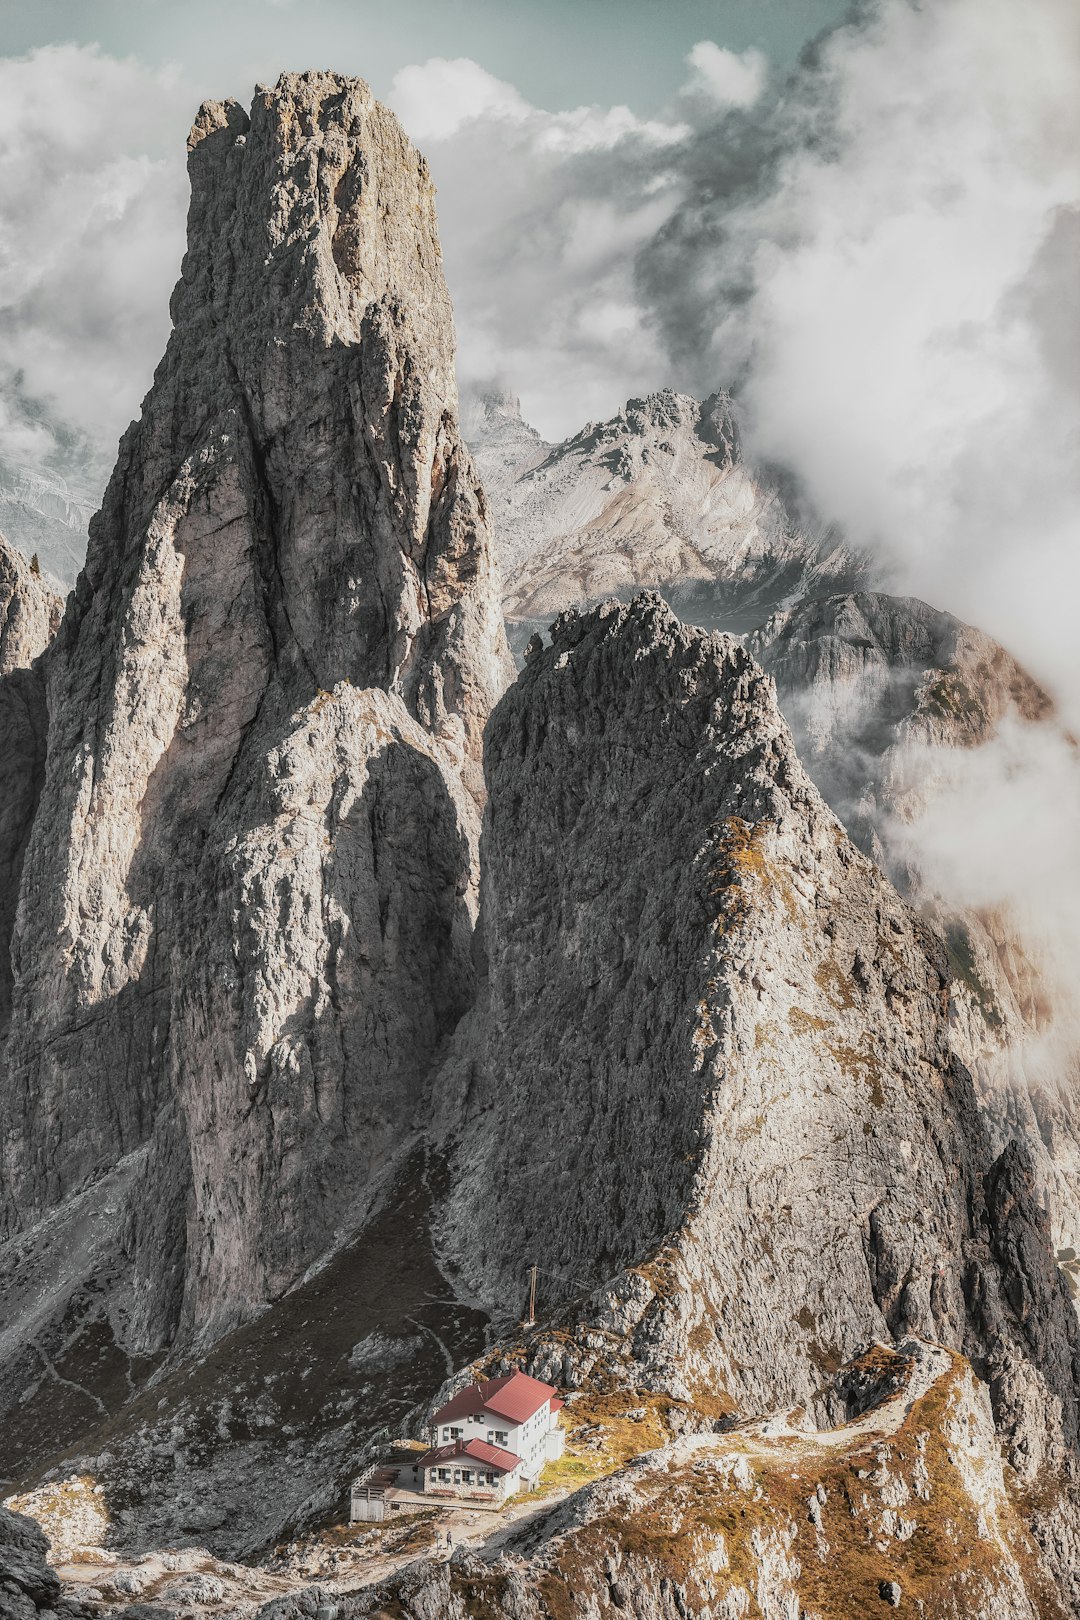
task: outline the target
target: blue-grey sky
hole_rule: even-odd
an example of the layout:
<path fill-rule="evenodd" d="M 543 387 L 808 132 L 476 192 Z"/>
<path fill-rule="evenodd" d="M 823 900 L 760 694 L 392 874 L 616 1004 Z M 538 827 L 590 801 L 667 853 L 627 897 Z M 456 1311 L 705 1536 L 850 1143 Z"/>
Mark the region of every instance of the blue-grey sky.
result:
<path fill-rule="evenodd" d="M 9 55 L 57 42 L 98 43 L 112 55 L 134 54 L 149 65 L 175 64 L 208 95 L 245 97 L 256 80 L 274 79 L 282 69 L 327 68 L 362 75 L 383 95 L 401 66 L 436 56 L 471 56 L 497 77 L 513 81 L 529 100 L 548 109 L 625 102 L 644 115 L 658 110 L 680 86 L 684 56 L 698 40 L 709 39 L 738 52 L 755 46 L 780 65 L 790 63 L 809 39 L 848 10 L 848 0 L 228 0 L 5 0 L 0 48 Z"/>

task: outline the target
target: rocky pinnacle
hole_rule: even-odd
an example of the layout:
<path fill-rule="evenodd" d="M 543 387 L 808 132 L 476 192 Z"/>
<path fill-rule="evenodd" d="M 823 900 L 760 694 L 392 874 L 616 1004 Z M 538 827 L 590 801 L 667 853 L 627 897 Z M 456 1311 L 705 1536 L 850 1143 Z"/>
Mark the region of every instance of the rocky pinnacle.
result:
<path fill-rule="evenodd" d="M 236 102 L 203 104 L 189 138 L 189 242 L 171 307 L 175 327 L 138 421 L 128 429 L 51 662 L 49 758 L 13 944 L 15 1002 L 4 1091 L 6 1221 L 16 1230 L 136 1149 L 147 1160 L 123 1226 L 137 1281 L 132 1333 L 152 1344 L 174 1330 L 182 1298 L 190 1332 L 235 1320 L 303 1271 L 339 1223 L 364 1205 L 368 1173 L 407 1127 L 433 1051 L 468 999 L 481 732 L 508 670 L 481 490 L 457 430 L 453 330 L 427 165 L 362 81 L 305 73 L 258 90 L 249 116 Z"/>

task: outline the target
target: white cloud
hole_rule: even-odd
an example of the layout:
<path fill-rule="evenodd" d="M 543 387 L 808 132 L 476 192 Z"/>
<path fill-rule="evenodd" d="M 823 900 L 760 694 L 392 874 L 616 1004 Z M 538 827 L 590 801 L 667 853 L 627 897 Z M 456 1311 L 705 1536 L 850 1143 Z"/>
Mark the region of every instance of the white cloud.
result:
<path fill-rule="evenodd" d="M 1080 1020 L 1076 990 L 1076 964 L 1080 959 L 1080 763 L 1075 744 L 1053 724 L 1035 726 L 1006 720 L 993 740 L 974 750 L 909 746 L 896 771 L 914 787 L 923 807 L 910 824 L 897 820 L 885 831 L 890 851 L 918 868 L 929 889 L 944 897 L 951 907 L 996 913 L 1007 918 L 1010 932 L 1041 971 L 1041 989 L 1062 1032 L 1075 1040 Z"/>
<path fill-rule="evenodd" d="M 536 107 L 470 60 L 435 60 L 400 71 L 387 99 L 428 158 L 439 190 L 440 225 L 448 280 L 454 297 L 459 341 L 459 373 L 465 386 L 505 377 L 521 397 L 526 414 L 541 431 L 556 438 L 577 429 L 587 417 L 609 414 L 631 393 L 667 382 L 668 361 L 643 312 L 634 287 L 634 256 L 661 226 L 681 197 L 679 165 L 670 161 L 691 133 L 682 112 L 669 118 L 638 119 L 627 107 L 583 107 L 552 112 Z"/>
<path fill-rule="evenodd" d="M 753 48 L 739 54 L 721 47 L 708 39 L 695 44 L 687 58 L 692 75 L 687 90 L 691 94 L 703 92 L 719 105 L 727 107 L 748 108 L 758 101 L 765 87 L 768 64 L 763 54 Z"/>
<path fill-rule="evenodd" d="M 1074 724 L 1080 717 L 1080 644 L 1073 630 L 1072 600 L 1080 581 L 1080 355 L 1076 354 L 1076 261 L 1080 199 L 1080 13 L 1072 0 L 937 0 L 933 6 L 882 0 L 832 36 L 775 103 L 744 120 L 729 147 L 708 137 L 697 145 L 687 206 L 644 258 L 654 306 L 698 388 L 736 376 L 750 419 L 750 448 L 792 468 L 823 515 L 842 524 L 856 542 L 878 545 L 902 585 L 994 631 L 1063 693 Z"/>
<path fill-rule="evenodd" d="M 524 122 L 533 110 L 513 86 L 496 78 L 469 58 L 434 58 L 421 65 L 406 66 L 395 75 L 388 101 L 417 145 L 448 140 L 469 123 L 486 120 Z"/>
<path fill-rule="evenodd" d="M 109 457 L 147 387 L 169 331 L 168 298 L 183 248 L 186 192 L 182 147 L 163 157 L 149 155 L 164 119 L 189 98 L 170 75 L 151 75 L 135 62 L 115 60 L 92 47 L 60 46 L 39 49 L 22 58 L 0 58 L 0 241 L 0 396 L 0 454 L 16 460 L 44 461 L 56 449 L 52 434 L 28 421 L 17 399 L 34 399 L 54 419 L 85 433 L 96 450 Z"/>

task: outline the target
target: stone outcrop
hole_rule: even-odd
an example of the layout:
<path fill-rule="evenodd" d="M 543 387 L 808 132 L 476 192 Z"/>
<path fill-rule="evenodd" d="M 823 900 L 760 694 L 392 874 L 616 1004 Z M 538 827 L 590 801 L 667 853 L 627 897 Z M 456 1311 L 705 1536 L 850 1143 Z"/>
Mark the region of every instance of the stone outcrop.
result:
<path fill-rule="evenodd" d="M 806 768 L 855 841 L 881 865 L 908 898 L 938 917 L 950 958 L 952 1044 L 973 1074 L 998 1148 L 1019 1137 L 1037 1165 L 1040 1194 L 1050 1198 L 1055 1241 L 1066 1257 L 1080 1244 L 1080 1149 L 1073 1103 L 1080 1080 L 1080 1039 L 1071 966 L 1051 960 L 1009 905 L 970 907 L 937 893 L 920 866 L 921 820 L 953 780 L 977 779 L 980 750 L 989 749 L 1008 727 L 1022 750 L 1030 801 L 1061 791 L 1053 763 L 1066 759 L 1074 745 L 1062 733 L 1051 699 L 1013 658 L 989 636 L 915 599 L 866 592 L 798 604 L 776 615 L 747 644 L 776 680 L 779 700 Z M 998 793 L 1007 793 L 1007 756 L 994 783 Z M 1049 763 L 1045 788 L 1031 773 Z M 993 816 L 996 807 L 984 797 L 982 806 Z"/>
<path fill-rule="evenodd" d="M 249 116 L 236 102 L 204 104 L 191 133 L 188 247 L 172 303 L 174 332 L 91 529 L 89 555 L 48 663 L 49 752 L 12 945 L 15 979 L 2 1099 L 6 1225 L 21 1231 L 121 1162 L 137 1164 L 118 1223 L 132 1291 L 113 1323 L 140 1349 L 219 1333 L 286 1288 L 371 1205 L 373 1173 L 407 1142 L 430 1063 L 469 999 L 482 727 L 508 671 L 481 490 L 457 430 L 452 326 L 427 165 L 361 81 L 307 73 L 258 91 Z"/>
<path fill-rule="evenodd" d="M 567 1504 L 502 1536 L 497 1551 L 460 1547 L 447 1564 L 418 1561 L 380 1586 L 344 1599 L 343 1620 L 394 1613 L 411 1620 L 463 1620 L 476 1612 L 500 1620 L 598 1620 L 616 1614 L 632 1620 L 738 1620 L 752 1613 L 836 1620 L 900 1611 L 966 1620 L 1032 1620 L 1065 1613 L 1009 1491 L 996 1446 L 988 1400 L 962 1358 L 910 1339 L 896 1349 L 876 1344 L 843 1370 L 839 1380 L 856 1398 L 857 1409 L 835 1428 L 809 1433 L 794 1414 L 742 1425 L 728 1435 L 696 1434 L 673 1440 L 579 1491 Z M 305 1605 L 287 1596 L 263 1608 L 263 1620 L 297 1620 Z M 575 1402 L 566 1413 L 573 1434 Z"/>
<path fill-rule="evenodd" d="M 13 670 L 29 668 L 45 649 L 58 628 L 62 605 L 54 591 L 23 555 L 0 534 L 0 678 Z"/>
<path fill-rule="evenodd" d="M 38 1612 L 54 1610 L 60 1594 L 60 1582 L 46 1561 L 48 1543 L 44 1534 L 34 1521 L 0 1506 L 0 1620 L 34 1620 Z"/>
<path fill-rule="evenodd" d="M 521 420 L 518 401 L 502 393 L 472 399 L 465 424 L 491 500 L 505 611 L 514 647 L 565 607 L 583 607 L 613 595 L 627 598 L 646 586 L 659 590 L 683 617 L 710 627 L 741 630 L 757 624 L 793 591 L 841 587 L 861 577 L 866 565 L 824 531 L 805 532 L 793 518 L 778 481 L 749 468 L 743 460 L 734 406 L 722 391 L 701 402 L 668 389 L 631 401 L 607 422 L 591 423 L 560 444 L 547 444 Z"/>
<path fill-rule="evenodd" d="M 657 596 L 557 620 L 549 648 L 534 642 L 524 671 L 489 723 L 482 893 L 487 982 L 439 1084 L 448 1136 L 467 1115 L 445 1234 L 450 1253 L 482 1299 L 520 1301 L 523 1260 L 537 1259 L 548 1302 L 592 1296 L 583 1318 L 624 1337 L 652 1383 L 692 1399 L 721 1392 L 738 1411 L 801 1405 L 825 1419 L 832 1413 L 822 1376 L 867 1340 L 917 1334 L 965 1352 L 989 1373 L 1011 1459 L 1029 1482 L 1045 1467 L 1064 1478 L 1077 1437 L 1078 1329 L 1022 1159 L 1009 1174 L 1014 1240 L 1001 1241 L 1001 1180 L 969 1077 L 950 1046 L 946 947 L 851 842 L 799 763 L 768 678 L 737 641 L 682 628 Z"/>

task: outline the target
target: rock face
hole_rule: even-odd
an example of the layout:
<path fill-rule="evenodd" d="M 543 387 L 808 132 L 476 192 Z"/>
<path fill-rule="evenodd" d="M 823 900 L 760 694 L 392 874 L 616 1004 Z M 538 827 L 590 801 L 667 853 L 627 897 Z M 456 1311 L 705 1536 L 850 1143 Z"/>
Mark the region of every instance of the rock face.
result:
<path fill-rule="evenodd" d="M 0 458 L 0 529 L 27 559 L 36 553 L 43 569 L 66 587 L 73 585 L 85 557 L 88 525 L 96 509 L 98 495 L 109 469 L 99 468 L 95 458 L 75 455 L 75 466 L 67 473 Z"/>
<path fill-rule="evenodd" d="M 747 644 L 777 681 L 778 696 L 807 769 L 856 842 L 876 859 L 910 899 L 936 915 L 946 936 L 953 976 L 951 992 L 952 1043 L 975 1078 L 998 1147 L 1019 1136 L 1036 1161 L 1041 1194 L 1050 1198 L 1056 1243 L 1066 1256 L 1080 1241 L 1080 1140 L 1076 1131 L 1074 1099 L 1080 1082 L 1080 1039 L 1071 969 L 1062 977 L 1026 936 L 1023 922 L 1005 906 L 973 908 L 936 892 L 920 866 L 920 821 L 953 779 L 971 777 L 1007 728 L 1012 728 L 1030 773 L 1044 756 L 1066 758 L 1072 746 L 1060 731 L 1050 698 L 993 638 L 915 599 L 862 593 L 800 604 L 773 617 Z"/>
<path fill-rule="evenodd" d="M 33 1620 L 38 1612 L 54 1610 L 60 1595 L 60 1582 L 45 1561 L 49 1542 L 34 1521 L 0 1506 L 0 1617 L 4 1620 Z"/>
<path fill-rule="evenodd" d="M 13 946 L 15 982 L 2 1095 L 7 1230 L 21 1231 L 134 1153 L 140 1156 L 119 1223 L 132 1289 L 120 1315 L 127 1344 L 151 1351 L 174 1336 L 212 1338 L 294 1282 L 339 1232 L 354 1229 L 372 1200 L 372 1177 L 407 1141 L 430 1063 L 471 996 L 470 939 L 482 727 L 508 668 L 479 484 L 457 432 L 452 328 L 427 166 L 361 81 L 307 73 L 258 91 L 249 117 L 236 102 L 204 104 L 189 138 L 189 245 L 172 304 L 174 333 L 92 526 L 87 561 L 49 662 L 49 764 L 32 835 Z"/>
<path fill-rule="evenodd" d="M 523 1259 L 537 1259 L 549 1301 L 593 1291 L 594 1322 L 628 1337 L 649 1378 L 685 1397 L 723 1391 L 733 1407 L 754 1412 L 797 1403 L 828 1417 L 821 1376 L 869 1340 L 913 1333 L 961 1349 L 991 1371 L 999 1422 L 1014 1464 L 1029 1481 L 1043 1465 L 1063 1474 L 1076 1439 L 1077 1326 L 1022 1154 L 1013 1173 L 1015 1197 L 1004 1195 L 970 1079 L 950 1047 L 946 948 L 845 834 L 798 762 L 769 679 L 737 641 L 682 628 L 657 596 L 562 617 L 491 718 L 481 900 L 488 981 L 442 1082 L 448 1133 L 467 1115 L 445 1235 L 455 1259 L 482 1298 L 518 1301 Z M 1018 1221 L 1031 1238 L 1001 1241 L 1002 1221 Z"/>
<path fill-rule="evenodd" d="M 0 1043 L 6 1032 L 10 1013 L 11 983 L 10 947 L 25 849 L 44 774 L 47 721 L 43 673 L 34 665 L 56 631 L 62 606 L 55 594 L 19 553 L 0 534 Z"/>
<path fill-rule="evenodd" d="M 791 518 L 776 482 L 752 473 L 743 462 L 733 406 L 727 394 L 717 393 L 702 403 L 668 389 L 633 401 L 608 422 L 592 423 L 560 445 L 547 445 L 521 419 L 516 400 L 504 395 L 484 395 L 472 404 L 465 423 L 492 502 L 504 604 L 513 638 L 515 627 L 547 622 L 559 611 L 654 586 L 685 616 L 710 627 L 742 630 L 757 623 L 791 594 L 832 581 L 833 589 L 859 577 L 864 565 L 826 534 L 803 533 Z"/>
<path fill-rule="evenodd" d="M 56 595 L 39 573 L 35 573 L 27 560 L 0 533 L 0 678 L 13 670 L 29 668 L 44 650 L 58 629 L 62 605 Z"/>
<path fill-rule="evenodd" d="M 0 1251 L 0 1436 L 37 1512 L 66 1495 L 61 1458 L 110 1537 L 139 1549 L 205 1537 L 235 1556 L 327 1511 L 381 1424 L 418 1422 L 433 1381 L 481 1349 L 490 1315 L 515 1335 L 484 1353 L 560 1371 L 585 1396 L 635 1400 L 611 1475 L 510 1543 L 503 1567 L 420 1568 L 351 1604 L 356 1614 L 656 1617 L 833 1612 L 893 1607 L 1019 1620 L 1055 1612 L 1042 1583 L 1049 1568 L 1064 1611 L 1079 1615 L 1077 1466 L 1080 1333 L 1024 1146 L 996 1152 L 953 1037 L 947 945 L 846 834 L 799 761 L 770 677 L 736 639 L 682 627 L 656 592 L 561 615 L 510 690 L 483 496 L 457 429 L 451 325 L 426 166 L 360 82 L 312 73 L 258 91 L 250 117 L 234 103 L 204 105 L 191 135 L 192 211 L 171 341 L 92 527 L 88 563 L 45 660 L 2 677 L 38 681 L 29 793 L 5 829 L 18 888 L 0 1111 L 6 1239 Z M 730 404 L 660 394 L 538 458 L 528 474 L 565 498 L 549 557 L 521 546 L 515 612 L 548 614 L 569 575 L 574 595 L 692 578 L 726 614 L 846 563 L 790 529 L 778 498 L 742 468 Z M 880 608 L 881 702 L 895 704 L 897 659 L 919 715 L 978 731 L 966 690 L 940 662 L 947 626 Z M 0 1538 L 23 1558 L 8 1590 L 20 1620 L 53 1596 L 36 1542 L 2 1519 Z M 35 658 L 49 627 L 17 567 L 5 624 L 15 662 Z M 544 1326 L 518 1339 L 517 1307 L 529 1263 L 538 1265 Z M 663 1411 L 663 1451 L 633 1467 L 635 1424 Z M 834 616 L 837 668 L 869 651 L 849 631 L 855 606 Z M 995 663 L 1013 703 L 1039 714 L 1040 694 Z M 157 1615 L 148 1573 L 111 1588 Z M 527 436 L 501 404 L 503 465 Z"/>
<path fill-rule="evenodd" d="M 899 1608 L 913 1613 L 969 1620 L 1030 1620 L 1064 1613 L 1006 1485 L 986 1396 L 961 1358 L 910 1339 L 896 1349 L 876 1344 L 839 1376 L 855 1407 L 836 1428 L 812 1433 L 783 1419 L 743 1425 L 729 1435 L 698 1434 L 677 1439 L 579 1492 L 570 1502 L 502 1537 L 497 1556 L 460 1548 L 448 1563 L 416 1563 L 388 1582 L 343 1601 L 344 1620 L 393 1613 L 411 1620 L 462 1620 L 478 1612 L 499 1620 L 600 1620 L 615 1613 L 633 1620 L 671 1620 L 684 1616 L 732 1620 L 751 1614 L 847 1620 Z M 267 1620 L 287 1620 L 304 1610 L 286 1598 L 262 1611 Z"/>

